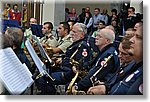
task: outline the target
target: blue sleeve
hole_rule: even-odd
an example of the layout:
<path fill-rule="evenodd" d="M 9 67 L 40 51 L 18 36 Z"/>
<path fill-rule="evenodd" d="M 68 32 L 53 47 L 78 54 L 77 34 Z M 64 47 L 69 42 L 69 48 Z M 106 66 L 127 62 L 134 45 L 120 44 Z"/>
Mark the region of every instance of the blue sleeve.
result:
<path fill-rule="evenodd" d="M 111 70 L 114 70 L 114 59 L 111 59 L 107 64 L 107 66 L 103 68 L 102 69 L 97 75 L 98 76 L 96 76 L 98 80 L 103 81 L 108 80 L 112 77 L 112 73 L 113 73 L 117 70 L 113 71 Z M 89 71 L 88 75 L 78 82 L 78 90 L 80 90 L 87 91 L 91 86 L 92 88 L 92 84 L 90 78 L 101 66 L 96 66 L 98 67 L 94 67 Z"/>

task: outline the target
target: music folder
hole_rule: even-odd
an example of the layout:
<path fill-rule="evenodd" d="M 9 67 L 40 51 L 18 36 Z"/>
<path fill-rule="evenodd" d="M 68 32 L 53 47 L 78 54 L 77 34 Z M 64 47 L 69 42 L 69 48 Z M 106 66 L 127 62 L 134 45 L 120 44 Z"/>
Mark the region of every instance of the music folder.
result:
<path fill-rule="evenodd" d="M 5 49 L 0 49 L 0 79 L 2 82 L 2 83 L 9 92 L 11 94 L 18 95 L 23 93 L 26 89 L 32 85 L 34 81 L 33 81 L 31 72 L 29 70 L 25 64 L 22 64 L 12 49 L 13 48 L 7 48 Z"/>

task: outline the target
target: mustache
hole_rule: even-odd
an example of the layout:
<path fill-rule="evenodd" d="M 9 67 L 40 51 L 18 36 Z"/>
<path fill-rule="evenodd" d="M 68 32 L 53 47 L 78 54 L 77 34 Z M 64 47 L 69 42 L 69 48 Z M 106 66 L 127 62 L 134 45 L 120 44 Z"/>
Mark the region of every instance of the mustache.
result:
<path fill-rule="evenodd" d="M 131 56 L 133 56 L 133 53 L 130 51 L 128 51 L 128 54 Z"/>

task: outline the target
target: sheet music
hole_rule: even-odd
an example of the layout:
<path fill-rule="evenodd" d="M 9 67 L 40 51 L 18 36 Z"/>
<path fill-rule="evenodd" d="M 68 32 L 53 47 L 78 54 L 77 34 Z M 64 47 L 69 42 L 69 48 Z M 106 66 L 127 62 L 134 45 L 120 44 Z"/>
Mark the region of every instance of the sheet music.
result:
<path fill-rule="evenodd" d="M 29 88 L 30 86 L 33 82 L 32 75 L 26 65 L 23 65 L 17 57 L 11 48 L 7 48 L 5 49 L 1 49 L 0 52 L 0 77 L 2 81 L 8 90 L 11 94 L 20 94 L 26 90 L 28 86 Z"/>
<path fill-rule="evenodd" d="M 25 43 L 26 46 L 30 54 L 38 69 L 40 73 L 44 72 L 43 65 L 44 67 L 44 63 L 40 60 L 32 46 L 28 38 Z"/>
<path fill-rule="evenodd" d="M 37 44 L 42 56 L 43 57 L 49 61 L 51 64 L 52 62 L 52 61 L 48 55 L 47 54 L 45 50 L 41 44 L 39 40 L 40 39 L 36 39 L 38 38 L 34 35 L 32 35 L 32 37 L 36 42 L 37 40 Z"/>
<path fill-rule="evenodd" d="M 28 68 L 25 63 L 23 64 L 22 64 L 24 68 L 25 69 L 21 72 L 23 72 L 22 75 L 24 76 L 24 80 L 28 83 L 28 86 L 31 86 L 33 82 L 32 75 L 30 71 L 29 72 Z"/>

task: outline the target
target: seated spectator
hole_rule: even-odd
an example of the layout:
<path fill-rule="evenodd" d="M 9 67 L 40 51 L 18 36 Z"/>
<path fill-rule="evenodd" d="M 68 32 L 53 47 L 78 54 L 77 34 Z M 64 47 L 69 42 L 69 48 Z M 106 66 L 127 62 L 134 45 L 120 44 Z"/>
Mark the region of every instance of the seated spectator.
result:
<path fill-rule="evenodd" d="M 101 20 L 100 21 L 98 26 L 98 30 L 93 32 L 92 37 L 96 38 L 97 32 L 104 28 L 105 28 L 105 22 Z"/>
<path fill-rule="evenodd" d="M 73 8 L 72 7 L 71 12 L 68 16 L 69 18 L 69 20 L 73 20 L 73 21 L 77 22 L 79 18 L 78 17 L 78 13 L 77 15 L 76 10 L 77 9 Z"/>

